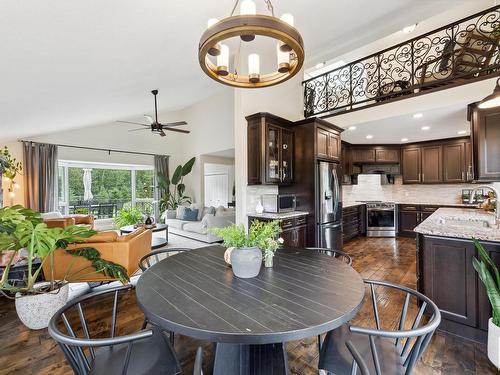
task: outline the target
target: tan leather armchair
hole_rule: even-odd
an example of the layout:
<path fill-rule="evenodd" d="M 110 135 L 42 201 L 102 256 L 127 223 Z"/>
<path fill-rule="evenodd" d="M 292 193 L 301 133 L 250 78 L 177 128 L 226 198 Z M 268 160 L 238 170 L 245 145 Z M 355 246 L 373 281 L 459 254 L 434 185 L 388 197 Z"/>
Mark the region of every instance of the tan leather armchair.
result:
<path fill-rule="evenodd" d="M 59 218 L 44 219 L 44 223 L 50 228 L 58 227 L 63 228 L 67 226 L 72 225 L 84 226 L 88 229 L 94 229 L 94 220 L 92 215 L 78 214 L 74 215 L 70 215 Z"/>
<path fill-rule="evenodd" d="M 151 251 L 152 232 L 143 228 L 139 228 L 128 235 L 120 236 L 114 231 L 100 232 L 81 243 L 68 245 L 68 249 L 74 249 L 86 247 L 94 248 L 100 252 L 102 259 L 122 265 L 127 270 L 129 277 L 138 271 L 138 265 L 140 258 Z M 99 273 L 96 273 L 90 262 L 83 257 L 71 255 L 62 249 L 57 249 L 54 253 L 53 268 L 54 280 L 65 280 L 73 282 L 110 281 L 115 280 Z M 43 266 L 44 275 L 48 278 L 51 272 L 49 260 L 46 260 Z"/>

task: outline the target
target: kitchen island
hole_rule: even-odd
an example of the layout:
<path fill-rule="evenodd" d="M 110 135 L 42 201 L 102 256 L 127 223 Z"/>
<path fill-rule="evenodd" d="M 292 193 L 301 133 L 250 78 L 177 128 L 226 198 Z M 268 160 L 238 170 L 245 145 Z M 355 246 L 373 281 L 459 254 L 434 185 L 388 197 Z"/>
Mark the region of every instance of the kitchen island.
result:
<path fill-rule="evenodd" d="M 496 225 L 493 213 L 486 212 L 482 210 L 473 210 L 461 208 L 440 208 L 414 229 L 417 234 L 417 288 L 436 303 L 442 314 L 442 322 L 439 329 L 479 342 L 486 343 L 488 320 L 491 314 L 491 310 L 485 290 L 473 267 L 472 258 L 479 256 L 472 239 L 477 238 L 486 249 L 494 262 L 500 266 L 500 230 Z"/>

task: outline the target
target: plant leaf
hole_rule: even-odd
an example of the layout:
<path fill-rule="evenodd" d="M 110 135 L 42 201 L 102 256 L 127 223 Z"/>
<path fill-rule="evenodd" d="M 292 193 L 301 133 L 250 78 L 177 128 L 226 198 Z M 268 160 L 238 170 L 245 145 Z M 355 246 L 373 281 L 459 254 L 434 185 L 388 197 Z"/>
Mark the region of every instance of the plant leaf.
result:
<path fill-rule="evenodd" d="M 500 290 L 500 275 L 499 271 L 497 267 L 490 257 L 488 253 L 481 243 L 475 238 L 473 238 L 473 241 L 475 246 L 479 253 L 481 258 L 486 262 L 486 264 L 492 268 L 494 272 L 497 285 L 497 289 L 498 287 Z"/>
<path fill-rule="evenodd" d="M 182 176 L 182 169 L 183 169 L 181 165 L 179 165 L 174 172 L 173 176 L 172 177 L 171 182 L 174 186 L 175 185 L 179 184 L 180 181 Z"/>
<path fill-rule="evenodd" d="M 196 159 L 196 157 L 192 157 L 188 162 L 186 162 L 182 168 L 182 176 L 185 176 L 190 173 L 192 169 Z"/>
<path fill-rule="evenodd" d="M 183 195 L 185 190 L 185 184 L 181 183 L 182 184 L 178 184 L 177 187 L 178 195 L 183 197 L 184 199 Z"/>

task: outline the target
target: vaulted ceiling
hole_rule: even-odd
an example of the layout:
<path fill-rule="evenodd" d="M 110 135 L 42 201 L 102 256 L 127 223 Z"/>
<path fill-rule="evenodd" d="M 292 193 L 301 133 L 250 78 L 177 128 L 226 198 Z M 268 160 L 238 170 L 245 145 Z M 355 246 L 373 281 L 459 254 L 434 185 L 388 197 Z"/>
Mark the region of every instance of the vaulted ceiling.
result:
<path fill-rule="evenodd" d="M 0 5 L 0 139 L 14 138 L 103 123 L 151 112 L 150 89 L 159 88 L 160 110 L 164 112 L 184 107 L 225 88 L 213 82 L 201 72 L 197 62 L 197 43 L 209 17 L 223 18 L 228 15 L 233 5 L 233 0 L 206 1 L 202 0 L 180 1 L 140 0 L 1 0 Z M 360 46 L 456 5 L 456 0 L 333 0 L 275 0 L 274 5 L 277 15 L 287 12 L 294 13 L 296 27 L 303 33 L 307 56 L 314 56 L 328 50 L 331 54 Z M 264 1 L 256 0 L 260 11 L 265 12 Z"/>

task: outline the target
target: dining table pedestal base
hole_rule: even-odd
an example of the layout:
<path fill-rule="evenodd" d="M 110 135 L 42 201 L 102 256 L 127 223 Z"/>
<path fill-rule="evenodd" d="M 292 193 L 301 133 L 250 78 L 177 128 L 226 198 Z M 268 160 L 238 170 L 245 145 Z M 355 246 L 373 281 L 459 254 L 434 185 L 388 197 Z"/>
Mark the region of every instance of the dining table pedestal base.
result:
<path fill-rule="evenodd" d="M 213 375 L 225 375 L 229 374 L 240 375 L 250 375 L 254 374 L 265 375 L 286 375 L 290 374 L 286 349 L 286 345 L 281 343 L 274 344 L 256 345 L 217 343 L 215 349 L 215 353 Z"/>

